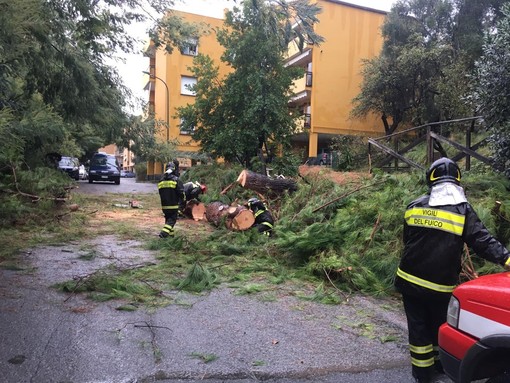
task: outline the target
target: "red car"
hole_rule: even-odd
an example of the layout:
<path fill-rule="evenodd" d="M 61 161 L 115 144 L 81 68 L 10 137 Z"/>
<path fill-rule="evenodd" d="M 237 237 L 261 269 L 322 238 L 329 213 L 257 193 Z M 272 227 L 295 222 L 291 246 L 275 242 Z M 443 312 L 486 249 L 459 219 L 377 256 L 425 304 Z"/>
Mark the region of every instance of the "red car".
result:
<path fill-rule="evenodd" d="M 440 358 L 446 374 L 456 383 L 465 383 L 486 378 L 490 378 L 487 382 L 497 383 L 510 382 L 510 272 L 484 276 L 460 285 L 455 289 L 449 304 L 447 322 L 441 326 L 439 333 Z"/>

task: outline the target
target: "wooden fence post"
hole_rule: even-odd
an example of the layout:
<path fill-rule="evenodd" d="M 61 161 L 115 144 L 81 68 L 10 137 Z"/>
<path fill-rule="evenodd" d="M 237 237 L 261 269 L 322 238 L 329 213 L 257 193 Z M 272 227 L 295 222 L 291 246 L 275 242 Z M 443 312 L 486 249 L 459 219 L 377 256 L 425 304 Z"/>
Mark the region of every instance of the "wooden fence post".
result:
<path fill-rule="evenodd" d="M 465 144 L 467 148 L 471 149 L 471 141 L 472 137 L 471 134 L 474 128 L 474 126 L 475 120 L 471 120 L 471 125 L 467 127 L 466 132 L 466 144 Z M 465 170 L 468 171 L 470 170 L 471 155 L 466 155 Z"/>
<path fill-rule="evenodd" d="M 371 158 L 371 148 L 372 146 L 370 142 L 368 144 L 368 168 L 369 166 L 368 171 L 370 175 L 372 173 Z"/>
<path fill-rule="evenodd" d="M 433 139 L 430 134 L 431 133 L 431 129 L 430 125 L 428 126 L 427 127 L 426 139 L 427 145 L 427 157 L 428 165 L 429 165 L 433 162 L 434 156 L 433 143 Z"/>

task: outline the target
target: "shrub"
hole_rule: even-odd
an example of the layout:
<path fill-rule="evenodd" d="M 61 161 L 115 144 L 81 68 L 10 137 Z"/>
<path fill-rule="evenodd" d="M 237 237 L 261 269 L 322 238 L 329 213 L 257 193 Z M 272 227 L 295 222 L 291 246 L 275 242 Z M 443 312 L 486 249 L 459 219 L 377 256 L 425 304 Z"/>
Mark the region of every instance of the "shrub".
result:
<path fill-rule="evenodd" d="M 336 170 L 346 171 L 362 168 L 366 162 L 368 152 L 366 140 L 362 137 L 349 135 L 340 135 L 333 137 L 331 145 L 331 149 L 334 153 L 332 167 Z"/>

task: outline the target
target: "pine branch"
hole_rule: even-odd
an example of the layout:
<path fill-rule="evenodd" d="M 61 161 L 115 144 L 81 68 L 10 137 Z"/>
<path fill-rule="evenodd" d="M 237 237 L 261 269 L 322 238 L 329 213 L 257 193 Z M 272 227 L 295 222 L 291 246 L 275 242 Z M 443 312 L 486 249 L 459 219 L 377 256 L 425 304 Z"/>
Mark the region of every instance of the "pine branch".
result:
<path fill-rule="evenodd" d="M 344 194 L 325 204 L 313 210 L 312 213 L 314 213 L 348 196 L 363 189 L 376 186 L 385 182 L 387 181 L 381 181 L 383 182 L 379 182 L 369 185 L 361 186 L 349 192 Z"/>
<path fill-rule="evenodd" d="M 472 262 L 472 261 L 468 246 L 465 243 L 464 247 L 465 251 L 462 264 L 462 273 L 470 280 L 472 280 L 478 278 L 478 274 Z"/>

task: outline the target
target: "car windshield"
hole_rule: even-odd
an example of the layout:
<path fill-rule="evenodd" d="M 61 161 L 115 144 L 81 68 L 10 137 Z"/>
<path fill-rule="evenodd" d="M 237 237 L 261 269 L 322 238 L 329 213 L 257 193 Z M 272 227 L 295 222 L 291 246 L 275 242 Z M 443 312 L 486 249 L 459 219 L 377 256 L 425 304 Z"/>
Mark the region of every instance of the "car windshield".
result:
<path fill-rule="evenodd" d="M 72 166 L 76 166 L 76 163 L 74 159 L 69 157 L 62 157 L 62 158 L 59 162 L 59 166 L 61 167 L 68 166 L 66 167 Z"/>
<path fill-rule="evenodd" d="M 112 166 L 117 167 L 116 161 L 115 157 L 111 156 L 94 156 L 91 162 L 91 166 L 105 166 L 108 164 Z"/>

